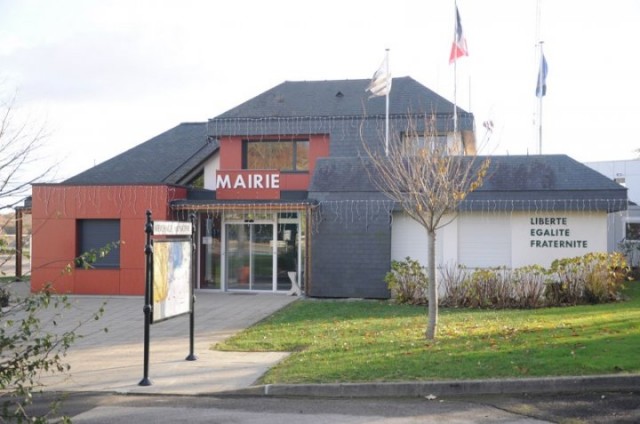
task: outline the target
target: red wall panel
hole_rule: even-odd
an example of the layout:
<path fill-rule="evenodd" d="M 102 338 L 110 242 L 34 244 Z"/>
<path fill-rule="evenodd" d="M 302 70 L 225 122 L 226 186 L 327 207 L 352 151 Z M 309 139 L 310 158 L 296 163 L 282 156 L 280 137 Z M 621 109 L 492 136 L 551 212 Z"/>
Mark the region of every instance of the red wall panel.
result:
<path fill-rule="evenodd" d="M 73 293 L 78 294 L 89 294 L 104 295 L 119 294 L 120 270 L 116 269 L 95 269 L 91 270 L 79 269 L 74 270 L 75 283 Z"/>
<path fill-rule="evenodd" d="M 238 170 L 242 168 L 242 137 L 224 137 L 220 139 L 220 168 L 226 170 Z"/>
<path fill-rule="evenodd" d="M 292 137 L 297 139 L 304 137 L 309 137 L 309 172 L 280 172 L 280 189 L 293 191 L 298 190 L 307 190 L 314 170 L 317 158 L 329 156 L 329 136 L 324 134 L 305 136 L 304 135 Z M 227 171 L 236 171 L 242 169 L 242 141 L 246 138 L 240 137 L 224 137 L 220 139 L 220 169 Z M 263 139 L 275 139 L 283 136 L 264 136 Z M 270 195 L 266 194 L 264 199 L 271 199 Z M 235 198 L 233 196 L 226 198 Z"/>
<path fill-rule="evenodd" d="M 144 294 L 145 257 L 144 250 L 146 239 L 144 228 L 147 210 L 152 210 L 154 220 L 166 220 L 169 216 L 169 201 L 186 197 L 186 189 L 163 185 L 73 186 L 49 185 L 34 185 L 32 193 L 33 234 L 32 241 L 32 290 L 37 291 L 51 283 L 57 292 L 85 294 L 115 294 L 140 295 Z M 119 219 L 121 235 L 120 268 L 115 270 L 95 269 L 72 269 L 72 273 L 63 275 L 66 265 L 72 264 L 77 253 L 77 219 Z"/>
<path fill-rule="evenodd" d="M 66 294 L 67 293 L 73 293 L 74 283 L 74 277 L 73 273 L 64 272 L 62 268 L 50 268 L 43 267 L 36 269 L 32 267 L 31 292 L 37 292 L 49 287 L 56 293 Z M 33 278 L 37 271 L 38 278 Z"/>
<path fill-rule="evenodd" d="M 122 269 L 120 273 L 120 283 L 119 294 L 124 295 L 137 295 L 145 292 L 145 271 L 144 267 L 139 269 Z"/>

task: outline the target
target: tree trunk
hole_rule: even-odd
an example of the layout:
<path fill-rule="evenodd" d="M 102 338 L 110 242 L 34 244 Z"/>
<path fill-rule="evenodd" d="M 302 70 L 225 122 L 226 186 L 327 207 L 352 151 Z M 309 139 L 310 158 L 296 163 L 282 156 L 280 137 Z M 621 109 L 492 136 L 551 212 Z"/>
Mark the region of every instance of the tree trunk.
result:
<path fill-rule="evenodd" d="M 435 231 L 427 230 L 428 248 L 428 321 L 425 335 L 427 340 L 434 340 L 436 336 L 438 316 L 438 294 L 436 278 L 435 258 L 436 254 L 435 248 L 436 236 Z"/>

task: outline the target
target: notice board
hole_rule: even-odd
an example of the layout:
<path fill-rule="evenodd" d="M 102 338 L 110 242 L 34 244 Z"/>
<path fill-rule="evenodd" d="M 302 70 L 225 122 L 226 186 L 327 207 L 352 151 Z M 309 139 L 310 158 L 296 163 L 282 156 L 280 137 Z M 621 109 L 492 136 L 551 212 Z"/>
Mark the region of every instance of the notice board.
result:
<path fill-rule="evenodd" d="M 153 253 L 153 323 L 191 312 L 192 304 L 191 299 L 192 291 L 191 284 L 192 257 L 190 240 L 159 240 L 154 242 Z"/>

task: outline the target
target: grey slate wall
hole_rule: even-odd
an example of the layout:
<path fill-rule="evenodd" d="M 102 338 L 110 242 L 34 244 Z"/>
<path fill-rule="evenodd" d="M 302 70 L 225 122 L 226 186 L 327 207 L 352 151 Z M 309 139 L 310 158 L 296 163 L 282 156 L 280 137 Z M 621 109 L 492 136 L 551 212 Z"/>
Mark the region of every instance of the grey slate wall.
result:
<path fill-rule="evenodd" d="M 389 212 L 392 203 L 379 196 L 363 196 L 363 193 L 338 193 L 316 192 L 309 195 L 319 202 L 318 210 L 314 212 L 311 231 L 310 277 L 308 281 L 309 295 L 314 297 L 389 298 L 389 293 L 383 278 L 390 269 L 391 253 L 391 230 Z"/>

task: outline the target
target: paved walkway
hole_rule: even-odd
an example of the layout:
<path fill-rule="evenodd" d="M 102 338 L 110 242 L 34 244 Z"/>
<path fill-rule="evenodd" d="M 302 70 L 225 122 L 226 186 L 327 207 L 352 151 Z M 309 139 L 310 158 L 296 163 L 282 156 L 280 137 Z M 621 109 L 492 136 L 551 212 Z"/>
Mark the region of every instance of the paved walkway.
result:
<path fill-rule="evenodd" d="M 152 386 L 138 386 L 144 375 L 144 300 L 142 296 L 121 297 L 87 296 L 69 296 L 73 307 L 56 318 L 58 332 L 69 329 L 81 321 L 87 321 L 78 332 L 84 336 L 74 342 L 65 360 L 72 366 L 68 376 L 44 376 L 41 381 L 46 391 L 103 391 L 125 393 L 201 394 L 238 390 L 249 387 L 271 367 L 287 356 L 287 353 L 221 352 L 209 349 L 212 345 L 257 322 L 297 299 L 283 294 L 235 294 L 201 290 L 196 292 L 194 352 L 198 359 L 194 361 L 185 360 L 189 353 L 189 314 L 150 325 L 150 355 L 149 376 Z M 13 289 L 22 294 L 28 293 L 28 283 L 14 283 Z M 92 320 L 91 316 L 104 304 L 105 313 L 100 320 Z M 51 315 L 43 315 L 43 322 L 53 322 Z"/>

